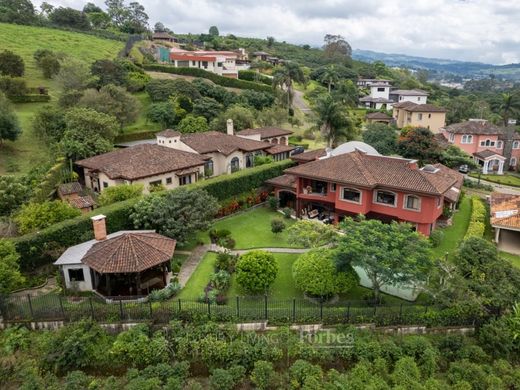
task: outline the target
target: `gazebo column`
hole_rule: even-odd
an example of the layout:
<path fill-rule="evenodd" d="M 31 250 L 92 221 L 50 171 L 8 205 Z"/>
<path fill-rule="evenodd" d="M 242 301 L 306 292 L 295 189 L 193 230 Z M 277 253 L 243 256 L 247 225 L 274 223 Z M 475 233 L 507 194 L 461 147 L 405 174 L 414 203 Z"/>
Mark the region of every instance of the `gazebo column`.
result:
<path fill-rule="evenodd" d="M 110 279 L 110 275 L 108 272 L 106 275 L 106 289 L 108 296 L 111 296 L 111 290 Z"/>
<path fill-rule="evenodd" d="M 141 295 L 141 276 L 140 272 L 138 272 L 136 278 L 136 289 L 137 295 Z"/>
<path fill-rule="evenodd" d="M 503 174 L 504 161 L 503 160 L 499 160 L 499 163 L 498 174 L 501 175 Z"/>
<path fill-rule="evenodd" d="M 495 243 L 497 243 L 498 245 L 499 241 L 500 233 L 501 229 L 497 227 L 496 229 L 495 227 Z"/>
<path fill-rule="evenodd" d="M 484 161 L 483 170 L 483 174 L 488 174 L 489 161 L 487 160 Z"/>
<path fill-rule="evenodd" d="M 165 264 L 164 263 L 161 267 L 163 272 L 162 271 L 163 279 L 164 286 L 166 286 L 167 282 L 167 269 Z"/>

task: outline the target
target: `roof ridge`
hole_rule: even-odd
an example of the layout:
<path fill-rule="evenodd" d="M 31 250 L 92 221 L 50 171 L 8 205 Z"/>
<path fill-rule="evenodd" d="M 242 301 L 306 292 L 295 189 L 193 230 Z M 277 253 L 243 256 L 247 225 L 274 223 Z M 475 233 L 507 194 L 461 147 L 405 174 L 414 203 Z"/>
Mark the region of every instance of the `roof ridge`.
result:
<path fill-rule="evenodd" d="M 361 174 L 370 185 L 374 185 L 376 181 L 373 175 L 366 166 L 362 163 L 361 159 L 361 155 L 363 155 L 363 157 L 367 156 L 367 155 L 356 149 L 353 153 L 348 153 L 345 155 L 352 155 L 353 160 L 356 165 L 356 168 L 359 169 L 359 170 Z M 368 176 L 364 173 L 368 173 L 369 178 Z"/>

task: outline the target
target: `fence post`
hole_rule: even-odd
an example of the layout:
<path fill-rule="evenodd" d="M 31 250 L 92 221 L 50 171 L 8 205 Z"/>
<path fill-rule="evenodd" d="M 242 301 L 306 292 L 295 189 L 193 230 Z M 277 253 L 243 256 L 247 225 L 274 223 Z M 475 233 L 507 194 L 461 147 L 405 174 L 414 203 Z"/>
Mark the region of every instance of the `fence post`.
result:
<path fill-rule="evenodd" d="M 240 311 L 239 300 L 239 296 L 236 296 L 236 314 L 238 319 L 240 316 Z"/>
<path fill-rule="evenodd" d="M 122 300 L 119 300 L 120 312 L 120 318 L 122 322 L 124 317 L 123 311 L 123 307 Z"/>
<path fill-rule="evenodd" d="M 94 309 L 92 301 L 92 297 L 89 297 L 89 303 L 91 311 L 91 318 L 94 319 Z"/>
<path fill-rule="evenodd" d="M 324 320 L 323 319 L 323 300 L 320 300 L 320 321 Z"/>
<path fill-rule="evenodd" d="M 265 320 L 268 320 L 268 308 L 267 295 L 264 295 L 264 314 Z"/>
<path fill-rule="evenodd" d="M 211 302 L 208 298 L 208 318 L 212 317 L 211 316 Z"/>
<path fill-rule="evenodd" d="M 178 302 L 178 310 L 180 313 L 181 309 L 181 300 L 179 297 Z"/>
<path fill-rule="evenodd" d="M 60 296 L 58 296 L 60 307 L 61 313 L 64 320 L 65 320 L 65 313 L 63 304 L 62 299 L 62 297 Z"/>
<path fill-rule="evenodd" d="M 27 294 L 28 303 L 31 317 L 32 320 L 34 316 L 32 303 L 30 294 Z"/>
<path fill-rule="evenodd" d="M 292 319 L 293 323 L 295 322 L 296 310 L 296 300 L 297 299 L 293 298 L 292 307 Z"/>

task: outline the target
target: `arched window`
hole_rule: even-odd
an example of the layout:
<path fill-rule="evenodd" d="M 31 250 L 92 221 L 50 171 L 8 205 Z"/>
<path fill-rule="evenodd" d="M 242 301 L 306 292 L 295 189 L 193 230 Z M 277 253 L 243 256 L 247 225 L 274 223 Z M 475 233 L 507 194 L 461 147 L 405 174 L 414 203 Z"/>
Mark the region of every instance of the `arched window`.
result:
<path fill-rule="evenodd" d="M 519 149 L 520 147 L 520 141 L 514 141 L 513 144 L 512 148 L 515 149 Z"/>
<path fill-rule="evenodd" d="M 502 141 L 497 141 L 496 148 L 498 149 L 502 149 L 503 145 Z"/>
<path fill-rule="evenodd" d="M 212 160 L 207 160 L 204 166 L 204 175 L 208 177 L 211 176 L 213 176 L 214 172 L 214 164 Z"/>
<path fill-rule="evenodd" d="M 273 138 L 271 141 L 272 144 L 278 144 L 278 139 L 277 138 Z"/>
<path fill-rule="evenodd" d="M 231 168 L 231 171 L 232 173 L 238 171 L 240 168 L 239 160 L 238 157 L 233 157 L 230 164 Z"/>
<path fill-rule="evenodd" d="M 282 136 L 280 139 L 280 144 L 283 145 L 287 145 L 287 138 Z"/>
<path fill-rule="evenodd" d="M 471 135 L 463 135 L 461 141 L 462 144 L 471 144 L 473 139 L 473 136 Z"/>
<path fill-rule="evenodd" d="M 412 210 L 419 211 L 420 209 L 421 204 L 420 197 L 413 195 L 407 195 L 406 197 L 405 195 L 404 208 L 407 209 Z"/>
<path fill-rule="evenodd" d="M 510 161 L 510 165 L 512 166 L 516 166 L 517 164 L 517 158 L 515 157 L 511 157 Z"/>

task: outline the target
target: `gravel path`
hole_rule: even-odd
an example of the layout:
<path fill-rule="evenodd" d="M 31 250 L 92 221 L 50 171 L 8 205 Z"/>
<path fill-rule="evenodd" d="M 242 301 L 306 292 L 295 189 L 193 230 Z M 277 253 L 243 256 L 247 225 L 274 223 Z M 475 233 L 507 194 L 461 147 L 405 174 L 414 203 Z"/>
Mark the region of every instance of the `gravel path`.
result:
<path fill-rule="evenodd" d="M 12 292 L 11 296 L 25 296 L 30 295 L 31 297 L 35 297 L 45 295 L 50 293 L 56 289 L 57 287 L 56 281 L 55 277 L 50 277 L 49 279 L 48 277 L 46 284 L 40 288 L 27 289 L 13 293 Z"/>

